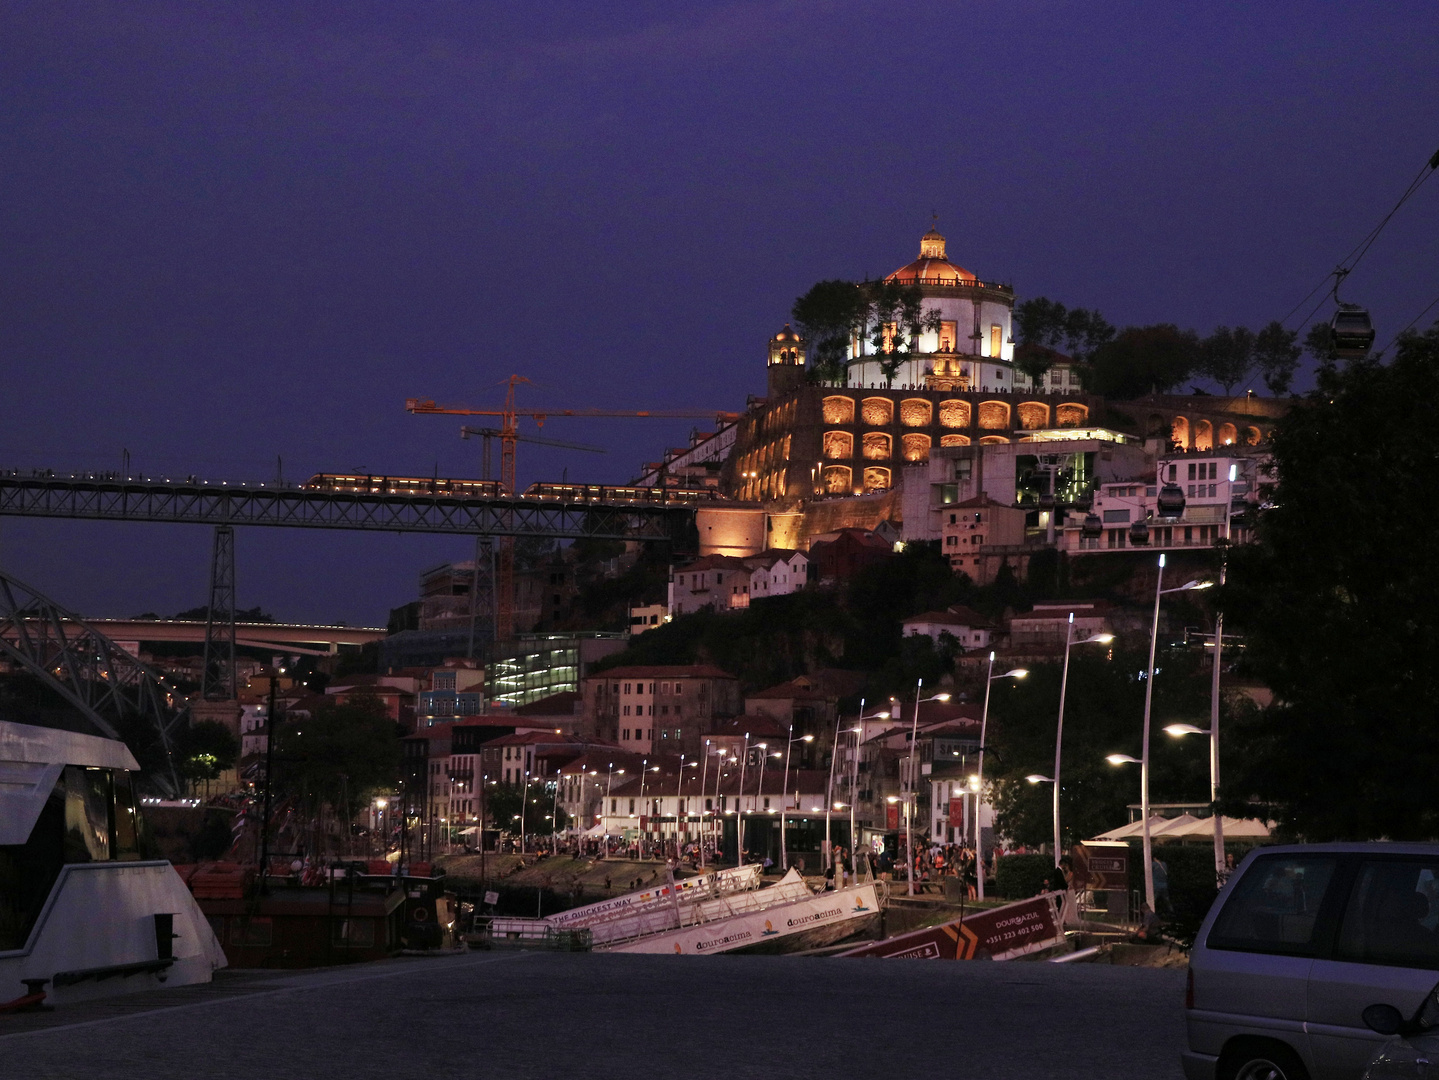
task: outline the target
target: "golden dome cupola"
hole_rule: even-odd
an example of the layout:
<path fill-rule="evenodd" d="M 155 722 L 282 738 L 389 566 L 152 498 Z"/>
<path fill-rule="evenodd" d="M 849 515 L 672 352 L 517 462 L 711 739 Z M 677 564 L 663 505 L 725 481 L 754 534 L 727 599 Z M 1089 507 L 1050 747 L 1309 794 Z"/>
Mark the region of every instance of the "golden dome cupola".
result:
<path fill-rule="evenodd" d="M 937 285 L 957 285 L 977 282 L 977 276 L 947 260 L 945 237 L 938 232 L 936 228 L 932 228 L 922 236 L 919 258 L 887 276 L 886 280 L 906 284 Z"/>

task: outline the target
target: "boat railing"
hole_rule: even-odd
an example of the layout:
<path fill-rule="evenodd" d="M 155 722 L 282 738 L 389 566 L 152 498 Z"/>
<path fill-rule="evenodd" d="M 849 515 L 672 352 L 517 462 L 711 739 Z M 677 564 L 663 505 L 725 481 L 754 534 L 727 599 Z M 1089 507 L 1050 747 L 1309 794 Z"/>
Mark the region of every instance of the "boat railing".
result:
<path fill-rule="evenodd" d="M 801 880 L 781 882 L 766 888 L 738 892 L 683 906 L 677 911 L 673 904 L 667 909 L 651 910 L 591 927 L 595 945 L 609 947 L 626 941 L 679 929 L 685 926 L 713 922 L 739 915 L 752 913 L 813 895 L 810 887 Z"/>

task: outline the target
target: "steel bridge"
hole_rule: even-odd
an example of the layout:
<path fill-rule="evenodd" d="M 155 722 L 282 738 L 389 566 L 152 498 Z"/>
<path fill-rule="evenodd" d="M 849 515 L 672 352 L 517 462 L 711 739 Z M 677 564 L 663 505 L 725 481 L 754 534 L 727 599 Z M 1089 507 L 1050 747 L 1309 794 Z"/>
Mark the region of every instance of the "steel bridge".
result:
<path fill-rule="evenodd" d="M 192 480 L 178 482 L 85 475 L 20 474 L 0 471 L 0 515 L 237 526 L 242 525 L 479 536 L 661 540 L 679 539 L 693 519 L 694 507 L 656 499 L 619 502 L 573 501 L 543 496 L 461 497 L 420 494 L 377 494 L 329 491 L 287 486 L 217 483 Z"/>
<path fill-rule="evenodd" d="M 493 624 L 495 605 L 494 538 L 611 539 L 674 543 L 685 549 L 695 540 L 695 506 L 657 492 L 654 498 L 571 497 L 563 485 L 554 493 L 520 496 L 344 491 L 285 485 L 135 478 L 106 473 L 58 475 L 49 471 L 0 470 L 0 516 L 210 525 L 214 529 L 202 696 L 209 701 L 235 699 L 235 527 L 254 526 L 452 535 L 476 538 L 476 566 L 471 605 L 470 655 L 474 656 L 480 627 Z"/>

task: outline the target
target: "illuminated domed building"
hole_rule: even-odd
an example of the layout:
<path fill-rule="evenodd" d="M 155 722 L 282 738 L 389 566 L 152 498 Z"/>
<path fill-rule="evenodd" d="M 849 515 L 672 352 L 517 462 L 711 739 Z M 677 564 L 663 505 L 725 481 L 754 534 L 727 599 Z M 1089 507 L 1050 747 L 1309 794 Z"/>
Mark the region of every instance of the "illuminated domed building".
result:
<path fill-rule="evenodd" d="M 943 390 L 1008 390 L 1013 384 L 1013 338 L 1011 326 L 1014 292 L 1010 285 L 981 281 L 971 272 L 948 261 L 945 238 L 933 228 L 921 238 L 919 258 L 886 276 L 885 281 L 918 286 L 923 297 L 922 313 L 937 326 L 919 333 L 908 357 L 901 362 L 892 380 L 886 378 L 881 362 L 884 344 L 877 351 L 873 342 L 856 335 L 851 341 L 846 378 L 849 386 L 881 388 L 889 384 Z"/>
<path fill-rule="evenodd" d="M 721 485 L 736 498 L 770 504 L 775 511 L 797 510 L 819 498 L 885 493 L 897 488 L 902 467 L 927 464 L 932 447 L 1021 442 L 1031 431 L 1088 425 L 1091 402 L 1085 395 L 1054 396 L 1043 391 L 1015 391 L 1011 321 L 1014 297 L 1011 286 L 985 282 L 947 259 L 945 238 L 933 229 L 921 238 L 920 256 L 885 279 L 920 287 L 923 313 L 935 328 L 922 331 L 888 380 L 880 364 L 886 357 L 858 333 L 851 342 L 844 380 L 827 386 L 810 378 L 805 365 L 805 341 L 787 324 L 769 343 L 767 398 L 754 402 L 739 422 Z"/>

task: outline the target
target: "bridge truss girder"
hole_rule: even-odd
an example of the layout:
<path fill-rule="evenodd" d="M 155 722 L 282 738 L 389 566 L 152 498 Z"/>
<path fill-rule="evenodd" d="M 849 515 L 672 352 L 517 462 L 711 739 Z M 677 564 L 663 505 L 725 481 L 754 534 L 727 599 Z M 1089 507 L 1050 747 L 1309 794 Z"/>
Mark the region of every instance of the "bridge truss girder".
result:
<path fill-rule="evenodd" d="M 409 532 L 474 536 L 670 540 L 677 527 L 692 520 L 693 508 L 673 505 L 566 502 L 530 497 L 475 498 L 366 494 L 287 488 L 259 488 L 55 477 L 23 477 L 0 474 L 0 515 L 221 525 L 256 525 L 366 531 Z"/>
<path fill-rule="evenodd" d="M 101 735 L 127 742 L 142 763 L 154 763 L 146 777 L 166 795 L 177 797 L 183 790 L 175 766 L 171 737 L 189 718 L 189 706 L 177 700 L 161 675 L 74 614 L 0 570 L 0 654 L 31 673 L 82 713 Z"/>

